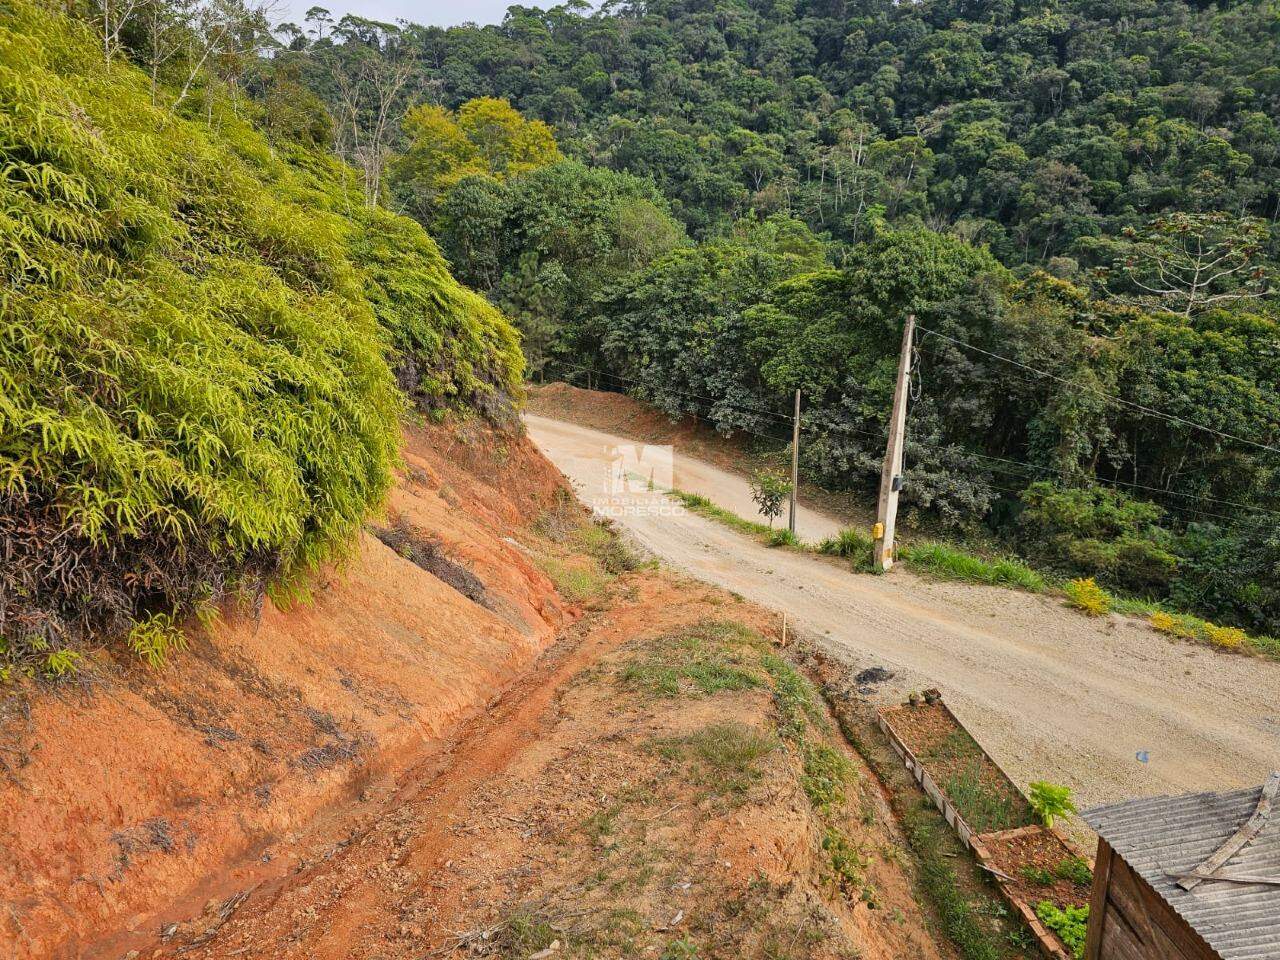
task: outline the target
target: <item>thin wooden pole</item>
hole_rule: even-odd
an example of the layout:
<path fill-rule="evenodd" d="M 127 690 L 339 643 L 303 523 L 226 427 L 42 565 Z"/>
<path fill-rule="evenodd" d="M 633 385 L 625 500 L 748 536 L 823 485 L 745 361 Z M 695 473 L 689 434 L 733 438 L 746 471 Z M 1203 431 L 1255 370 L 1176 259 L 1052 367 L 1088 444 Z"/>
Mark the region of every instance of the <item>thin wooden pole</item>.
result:
<path fill-rule="evenodd" d="M 894 540 L 899 493 L 903 482 L 901 476 L 915 318 L 912 313 L 906 317 L 901 351 L 878 501 L 877 522 L 873 531 L 875 567 L 887 572 L 894 564 Z"/>
<path fill-rule="evenodd" d="M 795 399 L 793 423 L 793 446 L 791 470 L 790 511 L 789 520 L 789 530 L 792 535 L 796 534 L 799 463 L 800 421 L 801 390 L 797 389 L 795 393 Z"/>

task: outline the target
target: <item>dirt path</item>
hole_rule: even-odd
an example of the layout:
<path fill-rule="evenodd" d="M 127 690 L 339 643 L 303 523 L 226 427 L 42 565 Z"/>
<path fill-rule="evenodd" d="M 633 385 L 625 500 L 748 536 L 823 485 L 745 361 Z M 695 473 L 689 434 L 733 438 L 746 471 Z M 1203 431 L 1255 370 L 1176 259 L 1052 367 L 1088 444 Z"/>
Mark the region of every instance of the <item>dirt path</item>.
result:
<path fill-rule="evenodd" d="M 634 441 L 572 424 L 529 415 L 527 423 L 533 441 L 575 484 L 583 501 L 612 516 L 643 546 L 675 567 L 781 612 L 854 666 L 884 665 L 896 675 L 875 694 L 888 702 L 922 687 L 938 685 L 959 715 L 1018 782 L 1047 779 L 1071 785 L 1086 805 L 1157 793 L 1255 785 L 1280 764 L 1280 666 L 1166 640 L 1138 621 L 1114 616 L 1101 622 L 1086 620 L 1049 598 L 1000 589 L 924 581 L 901 569 L 884 578 L 853 575 L 841 565 L 809 555 L 768 548 L 721 525 L 689 513 L 625 475 L 661 470 L 662 458 L 636 450 Z M 673 485 L 748 516 L 753 512 L 745 480 L 734 474 L 676 455 Z M 836 521 L 804 511 L 798 528 L 810 540 L 835 528 Z"/>
<path fill-rule="evenodd" d="M 568 960 L 693 956 L 716 960 L 845 960 L 954 960 L 949 947 L 935 942 L 925 912 L 916 901 L 900 829 L 860 759 L 802 713 L 797 735 L 846 757 L 828 806 L 816 807 L 802 788 L 802 747 L 784 740 L 764 664 L 772 655 L 770 614 L 700 584 L 666 573 L 639 572 L 619 580 L 530 672 L 460 731 L 448 750 L 407 771 L 383 807 L 343 835 L 298 842 L 303 862 L 270 881 L 245 886 L 245 896 L 212 901 L 201 916 L 172 926 L 145 957 L 268 960 L 419 960 L 434 956 L 480 956 L 503 960 L 550 956 Z M 834 883 L 826 845 L 834 830 L 859 856 Z M 692 657 L 738 682 L 701 691 L 685 672 Z"/>

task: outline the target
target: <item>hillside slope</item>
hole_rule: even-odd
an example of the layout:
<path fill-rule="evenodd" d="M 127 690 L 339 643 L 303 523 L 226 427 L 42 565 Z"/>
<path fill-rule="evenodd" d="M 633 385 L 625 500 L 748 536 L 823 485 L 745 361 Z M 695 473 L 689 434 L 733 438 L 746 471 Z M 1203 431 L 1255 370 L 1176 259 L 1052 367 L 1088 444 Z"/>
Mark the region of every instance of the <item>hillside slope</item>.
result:
<path fill-rule="evenodd" d="M 318 148 L 279 135 L 270 142 L 253 127 L 253 104 L 225 101 L 211 85 L 179 107 L 162 87 L 158 101 L 142 73 L 120 56 L 105 61 L 87 26 L 41 4 L 18 0 L 0 5 L 0 555 L 0 678 L 70 673 L 86 644 L 117 636 L 155 663 L 180 639 L 179 623 L 232 595 L 295 587 L 316 564 L 348 549 L 368 513 L 390 487 L 404 390 L 426 412 L 466 406 L 504 417 L 519 394 L 522 362 L 515 333 L 495 309 L 453 280 L 432 240 L 413 222 L 364 205 L 346 168 Z"/>
<path fill-rule="evenodd" d="M 259 613 L 247 609 L 193 638 L 190 650 L 155 672 L 124 651 L 100 650 L 83 663 L 84 688 L 54 696 L 29 690 L 0 703 L 0 850 L 0 881 L 9 909 L 0 912 L 0 939 L 7 957 L 81 957 L 102 935 L 135 928 L 154 934 L 150 913 L 205 899 L 256 869 L 275 873 L 298 866 L 288 848 L 320 817 L 349 816 L 377 806 L 399 775 L 516 677 L 577 614 L 523 550 L 507 538 L 555 500 L 563 482 L 526 440 L 471 423 L 411 431 L 407 436 L 405 474 L 392 494 L 387 525 L 407 532 L 403 553 L 425 549 L 466 571 L 482 586 L 476 601 L 366 533 L 349 565 L 323 574 L 313 604 L 282 610 L 267 600 Z M 261 852 L 269 846 L 286 851 L 264 865 Z"/>

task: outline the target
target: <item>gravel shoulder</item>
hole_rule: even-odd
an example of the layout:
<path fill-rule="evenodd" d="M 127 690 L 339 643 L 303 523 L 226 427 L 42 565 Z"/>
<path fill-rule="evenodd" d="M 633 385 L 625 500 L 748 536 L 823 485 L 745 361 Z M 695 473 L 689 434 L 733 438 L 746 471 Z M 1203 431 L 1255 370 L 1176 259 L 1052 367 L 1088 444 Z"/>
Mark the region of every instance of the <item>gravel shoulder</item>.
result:
<path fill-rule="evenodd" d="M 1225 654 L 1163 638 L 1137 619 L 1114 616 L 1095 622 L 1064 608 L 1056 599 L 1001 589 L 924 580 L 900 569 L 885 577 L 860 576 L 825 558 L 771 548 L 687 511 L 645 484 L 628 481 L 619 463 L 662 461 L 637 449 L 635 440 L 531 414 L 525 418 L 532 441 L 573 482 L 583 502 L 612 517 L 640 544 L 669 565 L 779 612 L 852 667 L 884 666 L 895 676 L 867 693 L 885 703 L 898 701 L 912 690 L 938 685 L 957 714 L 1018 783 L 1047 779 L 1071 785 L 1083 806 L 1160 793 L 1257 785 L 1280 761 L 1280 665 Z M 754 513 L 745 478 L 677 452 L 673 464 L 673 485 L 748 517 Z M 834 519 L 804 509 L 798 525 L 802 538 L 817 539 L 839 526 Z"/>

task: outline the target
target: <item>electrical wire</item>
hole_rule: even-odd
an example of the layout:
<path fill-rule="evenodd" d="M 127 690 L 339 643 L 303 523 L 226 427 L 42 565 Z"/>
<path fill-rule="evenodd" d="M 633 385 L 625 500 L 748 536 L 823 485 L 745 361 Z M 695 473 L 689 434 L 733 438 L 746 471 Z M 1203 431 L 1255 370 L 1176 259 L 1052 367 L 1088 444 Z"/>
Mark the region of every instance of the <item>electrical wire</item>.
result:
<path fill-rule="evenodd" d="M 715 399 L 672 388 L 663 388 L 668 392 L 682 396 L 703 401 L 713 405 L 725 405 L 746 412 L 751 412 L 771 417 L 791 425 L 794 421 L 794 417 L 761 408 L 756 408 L 734 403 L 725 399 Z M 621 381 L 633 383 L 642 386 L 647 385 L 642 380 L 556 360 L 554 363 L 564 367 L 603 376 L 608 376 Z"/>
<path fill-rule="evenodd" d="M 922 331 L 965 348 L 1023 369 L 1042 377 L 1048 378 L 1074 388 L 1094 393 L 1112 402 L 1133 408 L 1145 414 L 1206 432 L 1219 437 L 1258 448 L 1273 453 L 1280 454 L 1280 448 L 1214 429 L 1172 414 L 1168 414 L 1136 402 L 1110 394 L 1089 385 L 1081 384 L 990 351 L 942 333 L 919 326 Z"/>
<path fill-rule="evenodd" d="M 1258 514 L 1280 519 L 1280 512 L 1266 508 L 1234 501 L 1196 495 L 1118 479 L 1110 479 L 1094 476 L 1091 481 L 1104 486 L 1134 489 L 1164 497 L 1175 497 L 1185 500 L 1245 510 Z M 1036 474 L 1075 479 L 1074 475 L 1063 470 L 1006 458 L 996 457 L 961 449 L 959 454 L 968 458 L 1015 467 L 1032 473 L 1016 473 L 991 467 L 985 469 L 1030 479 Z M 809 429 L 833 430 L 868 438 L 880 443 L 885 442 L 887 431 L 877 433 L 847 424 L 827 422 L 815 424 L 810 420 Z M 670 390 L 681 396 L 702 401 L 713 406 L 722 405 L 743 411 L 765 414 L 791 424 L 795 418 L 765 410 L 713 399 L 683 391 Z M 561 361 L 555 361 L 561 366 L 621 382 L 644 384 L 637 379 Z M 909 384 L 909 400 L 918 401 L 922 395 L 923 385 L 918 362 L 913 362 L 911 380 Z M 738 424 L 731 428 L 765 440 L 787 445 L 792 438 L 763 433 Z M 1235 523 L 1239 518 L 1190 507 L 1180 507 L 1177 511 Z M 718 430 L 722 423 L 696 412 L 686 411 L 691 416 Z M 957 343 L 962 346 L 972 346 L 922 327 L 926 332 Z M 1070 385 L 1068 381 L 1044 372 L 1048 377 Z M 975 348 L 998 359 L 1009 359 Z M 993 486 L 988 481 L 988 485 L 1015 494 L 1019 492 Z M 1029 385 L 1035 381 L 1018 377 Z M 934 351 L 923 350 L 931 355 L 938 356 Z M 1009 362 L 1021 367 L 1026 366 L 1010 360 Z M 1230 439 L 1237 439 L 1228 434 L 1220 434 Z M 802 415 L 801 427 L 807 426 Z"/>

